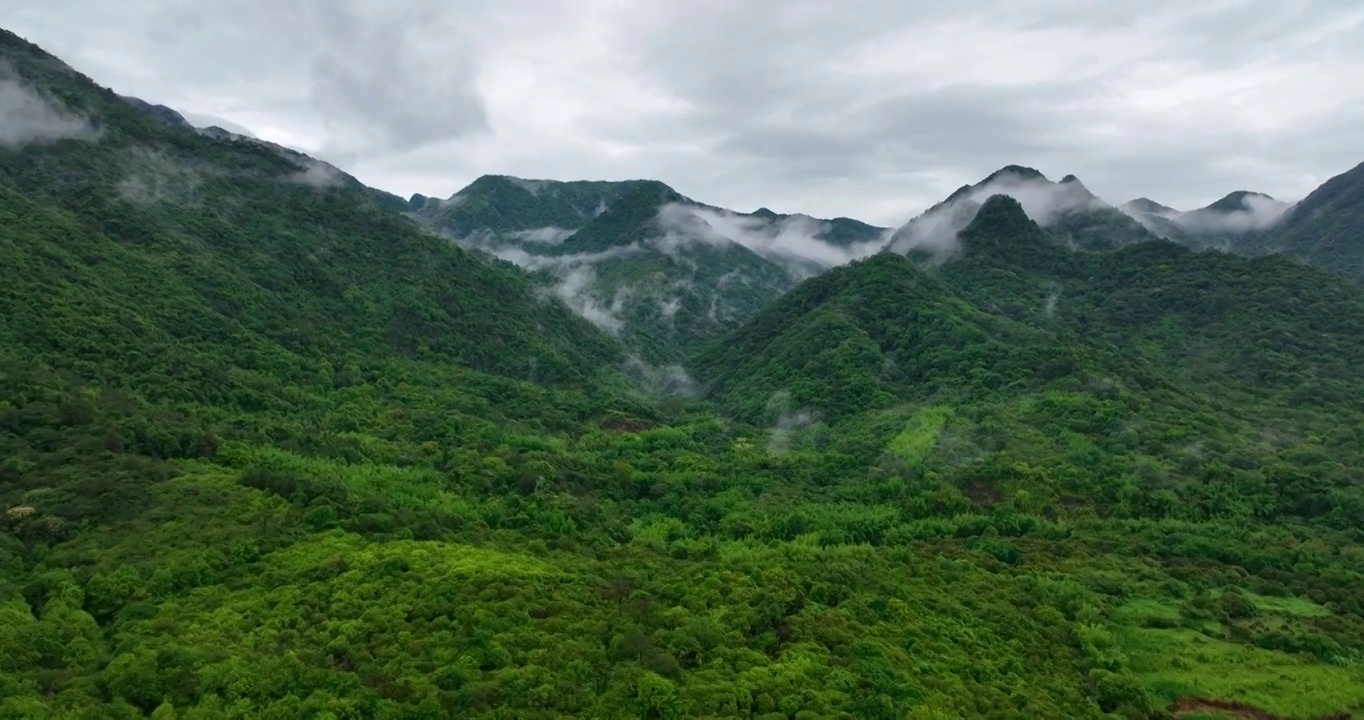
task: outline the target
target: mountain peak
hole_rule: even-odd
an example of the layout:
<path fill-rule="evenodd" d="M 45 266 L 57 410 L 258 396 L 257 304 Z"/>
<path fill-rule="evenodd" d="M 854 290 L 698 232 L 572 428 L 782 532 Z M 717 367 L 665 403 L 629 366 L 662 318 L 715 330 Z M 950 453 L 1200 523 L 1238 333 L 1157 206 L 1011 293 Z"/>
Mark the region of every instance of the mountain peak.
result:
<path fill-rule="evenodd" d="M 1223 212 L 1234 212 L 1246 209 L 1246 201 L 1251 198 L 1255 198 L 1272 201 L 1275 199 L 1264 193 L 1243 190 L 1239 190 L 1230 193 L 1222 198 L 1202 209 L 1205 210 Z"/>
<path fill-rule="evenodd" d="M 1125 203 L 1122 207 L 1130 211 L 1160 215 L 1178 212 L 1173 208 L 1169 207 L 1145 197 L 1141 197 Z"/>
<path fill-rule="evenodd" d="M 1026 233 L 1035 230 L 1039 235 L 1042 231 L 1029 216 L 1020 202 L 1011 196 L 1000 194 L 995 194 L 987 198 L 977 211 L 975 216 L 962 232 L 963 236 L 1000 238 L 1016 236 L 1021 232 Z"/>
<path fill-rule="evenodd" d="M 1045 175 L 1039 171 L 1033 168 L 1025 166 L 1011 164 L 1003 167 L 988 176 L 976 186 L 984 185 L 993 181 L 1007 178 L 1021 180 L 1035 180 L 1048 181 Z"/>
<path fill-rule="evenodd" d="M 1025 256 L 1032 253 L 1027 248 L 1052 244 L 1045 232 L 1027 213 L 1021 202 L 1009 195 L 995 194 L 985 200 L 971 220 L 958 235 L 962 248 L 968 255 L 987 256 L 999 260 L 1018 257 L 1021 250 Z"/>
<path fill-rule="evenodd" d="M 536 195 L 546 187 L 560 184 L 560 181 L 544 179 L 529 179 L 503 174 L 485 174 L 477 178 L 464 188 L 455 193 L 455 195 L 463 195 L 473 191 L 486 191 L 504 188 L 515 188 Z"/>
<path fill-rule="evenodd" d="M 154 104 L 137 97 L 120 95 L 119 97 L 130 105 L 159 120 L 169 125 L 183 127 L 192 127 L 191 123 L 179 112 L 164 105 Z"/>

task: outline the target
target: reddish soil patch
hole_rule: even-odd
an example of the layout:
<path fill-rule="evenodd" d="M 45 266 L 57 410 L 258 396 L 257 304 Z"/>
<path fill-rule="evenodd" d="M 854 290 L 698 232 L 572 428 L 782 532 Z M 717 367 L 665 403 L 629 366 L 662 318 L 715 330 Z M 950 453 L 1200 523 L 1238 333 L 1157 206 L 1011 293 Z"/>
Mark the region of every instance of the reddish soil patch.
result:
<path fill-rule="evenodd" d="M 644 431 L 654 427 L 653 423 L 643 419 L 623 417 L 611 417 L 602 421 L 601 426 L 605 430 L 624 433 L 635 433 Z"/>
<path fill-rule="evenodd" d="M 1003 496 L 999 488 L 993 483 L 981 480 L 973 481 L 967 489 L 965 494 L 974 504 L 986 506 L 993 505 L 999 502 Z"/>
<path fill-rule="evenodd" d="M 1243 703 L 1205 698 L 1182 698 L 1171 708 L 1171 712 L 1177 717 L 1194 713 L 1219 713 L 1232 716 L 1246 720 L 1285 720 L 1279 716 Z M 1338 713 L 1321 717 L 1317 720 L 1351 720 L 1351 715 L 1347 713 Z"/>

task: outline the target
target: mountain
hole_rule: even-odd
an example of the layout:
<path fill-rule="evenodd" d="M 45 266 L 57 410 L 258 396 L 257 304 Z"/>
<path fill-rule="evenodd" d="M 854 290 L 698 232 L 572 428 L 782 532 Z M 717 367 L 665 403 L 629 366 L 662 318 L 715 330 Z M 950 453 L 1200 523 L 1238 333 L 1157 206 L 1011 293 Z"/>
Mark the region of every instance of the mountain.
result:
<path fill-rule="evenodd" d="M 772 421 L 770 400 L 777 396 L 822 418 L 839 419 L 908 402 L 923 402 L 959 391 L 1028 385 L 1071 374 L 1087 362 L 1062 343 L 1049 323 L 1026 323 L 1046 312 L 1051 287 L 1038 276 L 1076 274 L 1082 256 L 1030 219 L 1018 199 L 994 194 L 982 202 L 960 234 L 953 258 L 930 268 L 892 250 L 829 271 L 798 286 L 736 332 L 718 342 L 697 358 L 695 370 L 719 402 L 752 421 Z"/>
<path fill-rule="evenodd" d="M 1125 203 L 1119 208 L 1128 211 L 1153 215 L 1166 216 L 1179 212 L 1173 208 L 1143 197 Z"/>
<path fill-rule="evenodd" d="M 475 239 L 480 242 L 512 241 L 556 243 L 603 212 L 617 199 L 650 181 L 599 182 L 595 181 L 578 181 L 566 182 L 518 178 L 504 175 L 484 175 L 447 199 L 423 202 L 416 210 L 428 223 L 458 239 Z"/>
<path fill-rule="evenodd" d="M 765 208 L 746 215 L 693 201 L 661 182 L 645 180 L 616 182 L 527 180 L 502 176 L 484 176 L 446 201 L 417 200 L 413 207 L 423 220 L 467 247 L 482 250 L 523 267 L 580 314 L 617 337 L 646 364 L 675 364 L 708 341 L 748 318 L 799 280 L 859 253 L 869 252 L 883 242 L 885 230 L 845 217 L 827 221 L 803 215 L 782 215 Z"/>
<path fill-rule="evenodd" d="M 1246 255 L 1283 254 L 1327 269 L 1354 280 L 1364 279 L 1364 241 L 1360 240 L 1358 208 L 1364 207 L 1364 167 L 1357 167 L 1333 178 L 1302 200 L 1295 203 L 1281 201 L 1263 193 L 1242 190 L 1230 193 L 1205 207 L 1187 212 L 1180 212 L 1154 204 L 1129 203 L 1123 209 L 1156 234 L 1196 249 L 1216 249 Z"/>
<path fill-rule="evenodd" d="M 186 127 L 192 126 L 178 111 L 163 105 L 154 105 L 139 98 L 128 96 L 121 96 L 124 101 L 157 119 L 172 125 Z"/>
<path fill-rule="evenodd" d="M 978 369 L 989 371 L 999 383 L 1027 381 L 1041 364 L 1068 365 L 1068 359 L 1049 351 L 1035 357 L 1016 352 L 1019 347 L 1051 348 L 1043 335 L 980 311 L 955 296 L 940 280 L 905 257 L 894 253 L 879 254 L 829 271 L 800 285 L 696 359 L 695 371 L 717 401 L 754 422 L 774 422 L 783 408 L 773 401 L 824 419 L 839 419 L 894 406 L 901 402 L 930 400 Z"/>
<path fill-rule="evenodd" d="M 717 271 L 761 260 L 796 284 L 677 367 L 632 363 L 632 350 L 564 306 L 532 272 L 452 242 L 420 217 L 425 205 L 365 187 L 342 171 L 270 143 L 163 122 L 14 35 L 0 32 L 0 476 L 0 718 L 655 718 L 1167 718 L 1229 709 L 1250 717 L 1349 717 L 1364 712 L 1361 538 L 1364 517 L 1361 286 L 1286 256 L 1238 257 L 1156 240 L 1089 251 L 1031 216 L 1026 198 L 974 197 L 946 256 L 933 264 L 882 251 L 879 232 L 849 244 L 829 241 L 834 221 L 717 210 L 641 184 L 619 196 L 536 262 L 631 252 L 659 273 L 628 281 L 648 291 L 668 278 L 701 278 L 696 292 L 713 292 Z M 543 217 L 503 216 L 507 228 L 535 229 Z M 797 281 L 800 258 L 829 269 Z M 659 388 L 689 386 L 698 396 L 660 395 Z"/>
<path fill-rule="evenodd" d="M 1364 281 L 1364 163 L 1329 180 L 1316 190 L 1284 212 L 1282 220 L 1262 245 L 1267 249 L 1301 259 L 1359 281 Z"/>
<path fill-rule="evenodd" d="M 1246 210 L 1256 203 L 1279 204 L 1274 198 L 1266 194 L 1257 192 L 1240 190 L 1232 192 L 1203 208 L 1201 212 L 1229 214 Z"/>
<path fill-rule="evenodd" d="M 12 89 L 47 118 L 44 127 L 8 126 L 10 144 L 0 149 L 0 206 L 5 230 L 0 250 L 9 278 L 0 294 L 0 355 L 11 378 L 39 384 L 41 395 L 80 405 L 86 420 L 108 414 L 110 446 L 166 458 L 204 452 L 201 436 L 235 440 L 273 435 L 301 447 L 349 443 L 318 425 L 275 427 L 290 412 L 323 413 L 323 389 L 360 388 L 383 377 L 445 377 L 463 388 L 443 393 L 450 408 L 478 406 L 480 392 L 493 392 L 503 401 L 495 416 L 512 417 L 548 391 L 575 393 L 616 383 L 611 370 L 625 361 L 620 346 L 556 302 L 544 302 L 521 272 L 456 248 L 385 206 L 377 192 L 319 169 L 320 163 L 253 140 L 217 136 L 154 117 L 11 35 L 0 42 Z M 45 486 L 59 519 L 73 523 L 104 512 L 97 507 L 109 470 L 58 481 L 45 470 L 7 474 L 0 501 L 12 502 Z M 175 415 L 156 430 L 146 421 L 162 412 Z M 39 396 L 9 397 L 21 407 Z M 66 137 L 53 137 L 52 127 L 67 127 Z M 227 423 L 224 413 L 252 413 Z"/>
<path fill-rule="evenodd" d="M 1177 220 L 1182 212 L 1146 198 L 1138 198 L 1122 205 L 1118 209 L 1138 222 L 1155 236 L 1189 245 L 1193 244 L 1188 229 Z"/>
<path fill-rule="evenodd" d="M 1244 191 L 1235 191 L 1203 208 L 1177 215 L 1172 218 L 1184 231 L 1182 243 L 1198 249 L 1213 247 L 1234 252 L 1255 253 L 1274 226 L 1278 223 L 1292 204 L 1279 201 L 1263 193 Z"/>
<path fill-rule="evenodd" d="M 1074 441 L 1092 448 L 1097 477 L 1145 464 L 1171 469 L 1134 486 L 1127 510 L 1165 497 L 1170 502 L 1205 503 L 1213 495 L 1236 486 L 1222 501 L 1251 513 L 1332 513 L 1326 504 L 1311 510 L 1267 485 L 1261 473 L 1299 456 L 1289 446 L 1323 443 L 1320 458 L 1356 456 L 1354 429 L 1364 416 L 1354 399 L 1364 386 L 1364 292 L 1348 282 L 1280 256 L 1245 258 L 1219 253 L 1199 253 L 1167 241 L 1134 244 L 1108 254 L 1071 250 L 1029 218 L 1019 201 L 998 194 L 987 199 L 961 234 L 956 255 L 931 268 L 889 251 L 807 280 L 698 357 L 694 371 L 716 401 L 742 419 L 778 428 L 804 426 L 806 435 L 783 436 L 792 447 L 809 447 L 821 437 L 846 453 L 887 462 L 903 453 L 957 487 L 987 497 L 1005 488 L 991 485 L 1023 467 L 1054 467 L 1071 462 Z M 1093 489 L 1072 495 L 1054 486 L 1044 501 L 1029 484 L 1027 494 L 1044 505 L 1096 503 L 1096 513 L 1114 512 L 1116 497 Z M 1049 430 L 1025 431 L 1030 413 L 1054 403 L 1076 403 L 1075 425 L 1060 422 Z M 1295 428 L 1283 443 L 1264 443 L 1266 427 Z M 1356 493 L 1364 476 L 1346 470 L 1334 481 Z M 1191 450 L 1180 438 L 1199 437 L 1221 460 Z M 1228 464 L 1222 479 L 1210 480 L 1208 462 Z"/>
<path fill-rule="evenodd" d="M 1092 251 L 1107 251 L 1130 244 L 1153 240 L 1154 236 L 1131 217 L 1098 198 L 1074 175 L 1067 175 L 1059 182 L 1053 182 L 1035 168 L 1010 165 L 996 171 L 977 183 L 959 188 L 944 200 L 910 221 L 893 233 L 889 246 L 895 251 L 940 261 L 955 252 L 957 235 L 971 220 L 981 204 L 993 195 L 1008 195 L 1021 203 L 1028 215 L 1062 241 L 1077 248 Z"/>
<path fill-rule="evenodd" d="M 1263 251 L 1264 242 L 1272 229 L 1291 206 L 1263 193 L 1242 190 L 1232 192 L 1205 207 L 1191 211 L 1183 212 L 1143 199 L 1126 204 L 1121 209 L 1156 235 L 1198 250 L 1213 249 L 1244 254 L 1257 254 Z"/>

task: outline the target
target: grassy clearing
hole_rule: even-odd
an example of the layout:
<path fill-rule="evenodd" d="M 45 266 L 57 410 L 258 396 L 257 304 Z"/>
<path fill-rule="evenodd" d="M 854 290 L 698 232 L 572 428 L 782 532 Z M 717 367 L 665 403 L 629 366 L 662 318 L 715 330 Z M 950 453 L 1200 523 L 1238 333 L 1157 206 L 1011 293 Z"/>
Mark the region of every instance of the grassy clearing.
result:
<path fill-rule="evenodd" d="M 1226 642 L 1188 629 L 1156 629 L 1126 626 L 1115 630 L 1121 645 L 1126 652 L 1130 665 L 1154 691 L 1172 701 L 1180 697 L 1204 697 L 1242 702 L 1286 718 L 1310 718 L 1343 712 L 1364 713 L 1364 672 L 1357 668 L 1339 667 L 1311 661 L 1283 653 Z"/>
<path fill-rule="evenodd" d="M 908 419 L 903 430 L 893 438 L 889 446 L 890 452 L 904 460 L 911 463 L 922 463 L 937 444 L 938 438 L 951 411 L 947 406 L 930 406 L 916 411 Z"/>
<path fill-rule="evenodd" d="M 1178 621 L 1181 615 L 1178 607 L 1168 602 L 1149 598 L 1139 598 L 1127 602 L 1113 612 L 1112 619 L 1115 623 L 1125 626 L 1141 627 L 1152 619 Z"/>
<path fill-rule="evenodd" d="M 1246 597 L 1252 602 L 1261 613 L 1281 614 L 1299 617 L 1325 617 L 1331 614 L 1330 610 L 1323 606 L 1305 598 L 1264 596 L 1250 593 L 1246 593 Z"/>

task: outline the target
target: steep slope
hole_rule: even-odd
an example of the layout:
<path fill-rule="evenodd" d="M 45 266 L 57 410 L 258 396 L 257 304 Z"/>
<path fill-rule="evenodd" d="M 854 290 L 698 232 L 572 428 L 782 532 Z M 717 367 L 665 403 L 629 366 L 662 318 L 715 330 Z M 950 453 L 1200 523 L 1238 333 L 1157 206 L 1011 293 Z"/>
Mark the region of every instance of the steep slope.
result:
<path fill-rule="evenodd" d="M 11 83 L 44 118 L 22 138 L 9 126 L 11 145 L 0 149 L 0 262 L 8 271 L 0 293 L 0 363 L 5 367 L 6 453 L 26 460 L 0 471 L 0 502 L 9 507 L 41 494 L 37 509 L 58 526 L 131 513 L 161 470 L 146 470 L 169 459 L 212 456 L 222 442 L 273 442 L 318 453 L 360 454 L 353 424 L 375 410 L 377 399 L 416 379 L 442 387 L 422 402 L 441 402 L 450 421 L 464 417 L 476 427 L 496 422 L 571 425 L 616 402 L 611 368 L 625 359 L 619 346 L 559 303 L 542 301 L 521 273 L 457 249 L 382 206 L 371 191 L 348 183 L 314 182 L 313 169 L 261 143 L 219 139 L 152 117 L 12 35 L 2 35 L 0 53 Z M 333 393 L 355 392 L 352 420 L 339 420 Z M 600 394 L 576 409 L 572 405 L 591 387 Z M 554 408 L 536 407 L 560 392 L 566 402 Z M 47 412 L 59 406 L 72 409 L 55 421 Z"/>
<path fill-rule="evenodd" d="M 1286 212 L 1281 223 L 1262 244 L 1265 249 L 1301 259 L 1358 281 L 1364 281 L 1364 163 L 1331 179 Z"/>
<path fill-rule="evenodd" d="M 716 400 L 748 420 L 772 423 L 783 410 L 811 413 L 822 419 L 836 420 L 910 401 L 923 401 L 969 388 L 989 389 L 1068 373 L 1076 360 L 1043 331 L 1027 328 L 978 310 L 954 294 L 943 282 L 901 255 L 886 252 L 829 271 L 804 283 L 697 357 L 694 370 Z"/>
<path fill-rule="evenodd" d="M 449 360 L 508 377 L 554 381 L 582 380 L 581 368 L 610 359 L 619 350 L 557 304 L 535 301 L 528 283 L 514 271 L 490 265 L 419 230 L 415 225 L 383 210 L 361 186 L 312 176 L 315 168 L 252 141 L 222 142 L 185 128 L 162 124 L 77 76 L 45 66 L 46 57 L 10 41 L 5 58 L 17 75 L 11 82 L 49 91 L 51 112 L 82 118 L 90 134 L 46 144 L 29 144 L 0 154 L 10 233 L 8 267 L 24 269 L 6 289 L 7 319 L 34 351 L 69 358 L 73 341 L 110 320 L 84 308 L 108 302 L 140 307 L 141 320 L 200 341 L 242 333 L 296 352 L 318 352 L 335 356 L 359 351 Z M 158 267 L 174 268 L 195 280 L 189 288 L 170 275 L 167 283 L 137 284 L 133 277 L 156 277 Z M 33 298 L 47 296 L 59 313 L 24 307 Z M 494 343 L 471 343 L 471 338 L 496 338 Z"/>

